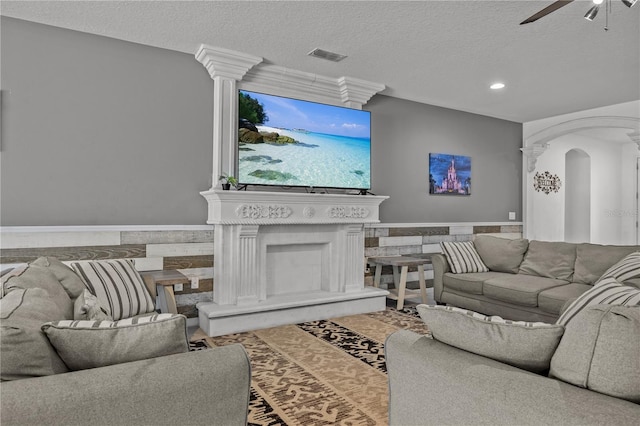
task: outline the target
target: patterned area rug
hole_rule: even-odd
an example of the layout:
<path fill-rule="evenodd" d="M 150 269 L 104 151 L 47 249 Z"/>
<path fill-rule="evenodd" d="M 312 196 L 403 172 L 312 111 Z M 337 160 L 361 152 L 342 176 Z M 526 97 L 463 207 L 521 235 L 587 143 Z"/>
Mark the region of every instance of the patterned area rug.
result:
<path fill-rule="evenodd" d="M 428 331 L 413 306 L 401 311 L 388 307 L 385 311 L 303 323 L 217 337 L 208 337 L 199 329 L 192 338 L 192 350 L 200 350 L 235 343 L 242 343 L 250 356 L 252 367 L 252 380 L 249 419 L 249 425 L 385 425 L 388 419 L 388 388 L 383 346 L 386 336 L 399 329 L 408 329 L 424 334 Z"/>

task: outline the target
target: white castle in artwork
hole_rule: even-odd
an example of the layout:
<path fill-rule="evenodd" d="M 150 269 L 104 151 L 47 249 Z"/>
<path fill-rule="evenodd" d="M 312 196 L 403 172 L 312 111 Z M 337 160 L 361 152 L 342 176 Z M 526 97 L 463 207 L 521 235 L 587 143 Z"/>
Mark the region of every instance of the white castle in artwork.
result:
<path fill-rule="evenodd" d="M 452 158 L 451 163 L 448 169 L 447 177 L 443 178 L 440 192 L 456 192 L 461 194 L 465 194 L 465 190 L 463 186 L 463 183 L 458 180 L 457 173 L 455 167 L 454 158 Z"/>

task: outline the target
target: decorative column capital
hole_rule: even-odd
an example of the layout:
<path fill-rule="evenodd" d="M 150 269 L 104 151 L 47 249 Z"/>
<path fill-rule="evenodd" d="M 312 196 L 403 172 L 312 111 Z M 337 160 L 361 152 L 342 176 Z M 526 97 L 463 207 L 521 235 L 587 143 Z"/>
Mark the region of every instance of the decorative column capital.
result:
<path fill-rule="evenodd" d="M 527 158 L 528 160 L 528 172 L 533 172 L 535 169 L 537 158 L 548 149 L 549 145 L 548 143 L 540 143 L 538 144 L 534 144 L 528 147 L 522 148 L 520 149 Z"/>
<path fill-rule="evenodd" d="M 262 57 L 255 56 L 244 53 L 222 48 L 209 46 L 202 43 L 195 55 L 196 59 L 203 64 L 209 73 L 212 79 L 219 77 L 240 81 L 248 70 L 263 61 Z"/>
<path fill-rule="evenodd" d="M 628 133 L 628 135 L 632 142 L 636 143 L 638 147 L 638 150 L 640 150 L 640 131 L 633 131 L 635 132 Z"/>
<path fill-rule="evenodd" d="M 337 79 L 338 87 L 342 101 L 349 107 L 361 108 L 364 103 L 365 105 L 372 96 L 386 88 L 385 84 L 376 83 L 350 77 L 343 76 Z"/>

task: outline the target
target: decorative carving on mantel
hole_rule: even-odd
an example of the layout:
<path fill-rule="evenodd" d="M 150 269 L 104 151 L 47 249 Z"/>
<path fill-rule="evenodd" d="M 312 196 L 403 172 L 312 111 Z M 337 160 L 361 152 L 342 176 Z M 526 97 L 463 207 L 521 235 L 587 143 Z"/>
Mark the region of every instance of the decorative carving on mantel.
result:
<path fill-rule="evenodd" d="M 522 148 L 520 149 L 527 158 L 528 161 L 527 166 L 527 170 L 532 173 L 535 169 L 537 158 L 548 149 L 549 145 L 547 142 L 542 144 L 535 144 L 528 147 Z"/>
<path fill-rule="evenodd" d="M 327 209 L 327 215 L 331 218 L 365 218 L 369 215 L 369 211 L 367 208 L 355 206 L 332 206 Z"/>
<path fill-rule="evenodd" d="M 236 207 L 236 215 L 241 218 L 246 219 L 281 219 L 289 217 L 292 213 L 292 209 L 285 205 L 271 205 L 249 204 L 244 204 Z"/>
<path fill-rule="evenodd" d="M 315 210 L 313 207 L 309 206 L 308 206 L 303 209 L 303 216 L 306 218 L 313 218 L 313 217 L 315 214 Z"/>

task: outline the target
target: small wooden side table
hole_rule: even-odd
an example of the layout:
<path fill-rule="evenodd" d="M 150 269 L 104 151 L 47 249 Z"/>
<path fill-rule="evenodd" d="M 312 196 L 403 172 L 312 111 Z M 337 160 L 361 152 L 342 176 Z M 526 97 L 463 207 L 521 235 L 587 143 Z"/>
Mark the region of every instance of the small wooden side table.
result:
<path fill-rule="evenodd" d="M 388 297 L 397 300 L 397 310 L 403 309 L 404 304 L 404 300 L 407 295 L 420 295 L 423 303 L 427 303 L 426 285 L 424 275 L 424 264 L 431 264 L 431 258 L 417 258 L 405 256 L 385 256 L 383 257 L 372 257 L 368 258 L 367 262 L 376 265 L 374 280 L 374 286 L 379 288 L 382 268 L 383 265 L 389 265 L 393 266 L 394 276 L 395 290 L 389 290 L 390 294 Z M 409 266 L 417 266 L 418 270 L 420 290 L 407 290 L 406 285 L 407 275 Z M 398 267 L 401 268 L 398 281 Z"/>
<path fill-rule="evenodd" d="M 164 299 L 166 302 L 168 313 L 172 313 L 177 314 L 177 307 L 173 287 L 176 284 L 181 284 L 185 285 L 191 282 L 190 278 L 175 270 L 161 270 L 163 271 L 142 272 L 141 275 L 150 291 L 152 288 L 152 296 L 157 295 L 156 287 L 162 287 Z"/>

